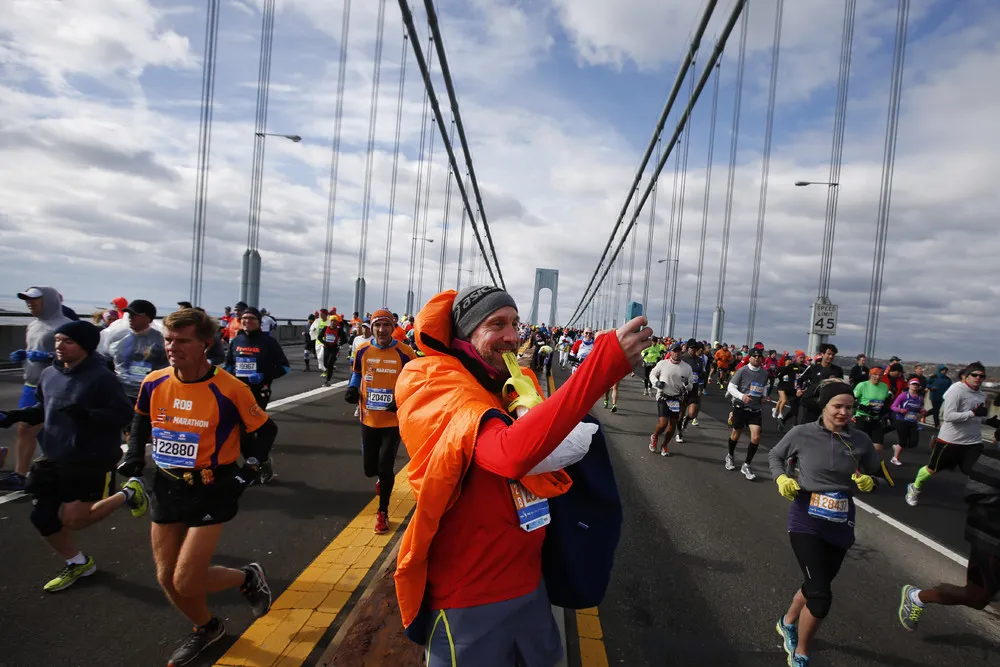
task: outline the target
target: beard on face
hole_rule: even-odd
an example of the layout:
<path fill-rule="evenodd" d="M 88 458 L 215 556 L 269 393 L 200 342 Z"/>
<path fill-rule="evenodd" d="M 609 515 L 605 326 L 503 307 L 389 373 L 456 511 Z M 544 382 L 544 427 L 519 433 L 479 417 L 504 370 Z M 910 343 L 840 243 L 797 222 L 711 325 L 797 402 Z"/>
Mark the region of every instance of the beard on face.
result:
<path fill-rule="evenodd" d="M 482 348 L 476 346 L 476 349 L 484 361 L 494 369 L 503 375 L 510 375 L 503 358 L 503 352 L 509 352 L 516 353 L 516 347 L 501 343 L 496 345 Z"/>

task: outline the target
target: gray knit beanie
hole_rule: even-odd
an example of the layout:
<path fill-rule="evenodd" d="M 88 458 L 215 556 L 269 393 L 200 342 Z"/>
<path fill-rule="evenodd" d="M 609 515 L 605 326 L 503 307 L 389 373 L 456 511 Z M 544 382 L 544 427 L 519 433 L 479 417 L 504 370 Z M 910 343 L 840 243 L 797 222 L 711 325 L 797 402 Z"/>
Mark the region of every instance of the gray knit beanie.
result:
<path fill-rule="evenodd" d="M 506 306 L 517 308 L 516 303 L 509 293 L 495 286 L 471 286 L 461 290 L 455 298 L 452 309 L 452 315 L 455 335 L 458 339 L 467 340 L 478 325 L 497 310 Z"/>

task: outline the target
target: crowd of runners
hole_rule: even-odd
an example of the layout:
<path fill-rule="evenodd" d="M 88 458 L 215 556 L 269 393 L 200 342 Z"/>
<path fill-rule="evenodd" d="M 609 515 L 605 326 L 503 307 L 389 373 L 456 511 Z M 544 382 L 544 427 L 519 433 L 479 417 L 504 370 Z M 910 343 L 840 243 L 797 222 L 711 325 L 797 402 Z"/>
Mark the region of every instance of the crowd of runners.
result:
<path fill-rule="evenodd" d="M 855 496 L 895 482 L 889 468 L 918 443 L 920 429 L 937 427 L 929 460 L 907 487 L 906 504 L 918 506 L 920 493 L 937 472 L 958 468 L 969 478 L 967 535 L 971 544 L 966 585 L 903 589 L 898 614 L 903 627 L 914 630 L 927 603 L 984 607 L 1000 590 L 1000 453 L 983 445 L 982 426 L 1000 427 L 982 385 L 987 372 L 980 362 L 969 363 L 953 377 L 944 365 L 929 377 L 919 365 L 906 369 L 898 358 L 870 367 L 862 354 L 847 371 L 836 363 L 837 346 L 822 344 L 817 354 L 656 337 L 640 317 L 610 332 L 521 324 L 513 298 L 498 287 L 475 287 L 436 295 L 417 316 L 382 309 L 345 318 L 334 308 L 316 310 L 300 333 L 304 366 L 330 388 L 343 350 L 347 359 L 343 398 L 357 408 L 364 475 L 374 479 L 378 505 L 373 531 L 385 534 L 399 444 L 406 446 L 417 506 L 402 543 L 395 583 L 407 634 L 426 646 L 428 665 L 465 664 L 456 655 L 493 659 L 515 649 L 523 665 L 551 665 L 560 657 L 541 573 L 541 551 L 551 503 L 573 502 L 570 473 L 598 439 L 598 424 L 586 416 L 597 402 L 616 414 L 621 380 L 632 375 L 657 408 L 648 451 L 665 459 L 698 425 L 703 395 L 717 391 L 731 406 L 724 466 L 755 482 L 754 464 L 768 408 L 783 438 L 766 454 L 769 472 L 789 506 L 787 531 L 804 579 L 776 626 L 792 666 L 808 665 L 810 642 L 831 608 L 831 584 L 854 540 Z M 243 491 L 273 481 L 278 425 L 266 414 L 274 383 L 291 370 L 272 315 L 240 302 L 218 319 L 184 301 L 163 318 L 150 300 L 117 298 L 88 322 L 66 310 L 56 289 L 33 285 L 17 295 L 32 315 L 24 347 L 9 356 L 24 367 L 23 391 L 18 406 L 0 406 L 0 428 L 17 427 L 12 470 L 0 475 L 0 490 L 31 495 L 30 522 L 65 565 L 42 589 L 55 593 L 96 572 L 97 564 L 76 545 L 74 534 L 125 507 L 136 520 L 150 514 L 152 557 L 159 583 L 168 599 L 195 627 L 167 664 L 187 665 L 226 633 L 222 620 L 210 612 L 207 594 L 238 587 L 258 618 L 268 612 L 272 596 L 263 566 L 253 561 L 238 569 L 210 564 L 223 526 L 236 516 Z M 556 367 L 567 371 L 563 389 L 546 398 L 536 375 L 551 375 Z M 897 440 L 887 461 L 886 434 L 895 431 Z M 741 463 L 736 452 L 746 430 L 749 434 Z M 517 366 L 517 353 L 527 356 L 529 369 Z"/>

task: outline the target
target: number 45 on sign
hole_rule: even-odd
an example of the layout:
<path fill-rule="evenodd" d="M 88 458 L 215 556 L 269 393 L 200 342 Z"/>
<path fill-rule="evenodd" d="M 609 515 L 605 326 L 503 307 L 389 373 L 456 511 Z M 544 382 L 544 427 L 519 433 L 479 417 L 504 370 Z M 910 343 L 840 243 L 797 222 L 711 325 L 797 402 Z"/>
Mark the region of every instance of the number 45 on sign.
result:
<path fill-rule="evenodd" d="M 811 319 L 811 329 L 810 333 L 820 335 L 836 335 L 837 326 L 838 306 L 831 304 L 814 304 Z"/>

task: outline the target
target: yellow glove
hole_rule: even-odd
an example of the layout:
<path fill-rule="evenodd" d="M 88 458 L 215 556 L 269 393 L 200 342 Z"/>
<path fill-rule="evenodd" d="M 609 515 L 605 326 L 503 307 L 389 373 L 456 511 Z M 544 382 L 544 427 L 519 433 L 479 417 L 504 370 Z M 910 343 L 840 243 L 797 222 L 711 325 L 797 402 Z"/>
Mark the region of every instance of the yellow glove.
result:
<path fill-rule="evenodd" d="M 504 352 L 503 358 L 511 376 L 504 384 L 502 391 L 502 397 L 509 413 L 516 414 L 516 409 L 520 407 L 528 409 L 541 403 L 543 399 L 538 393 L 532 380 L 523 374 L 514 354 L 509 352 Z M 510 395 L 516 393 L 516 398 Z"/>
<path fill-rule="evenodd" d="M 856 484 L 860 491 L 865 492 L 870 492 L 875 486 L 875 481 L 871 476 L 862 474 L 856 472 L 852 477 L 852 479 Z"/>
<path fill-rule="evenodd" d="M 797 481 L 782 473 L 776 480 L 779 489 L 779 493 L 788 500 L 792 501 L 796 498 L 798 493 L 801 489 Z"/>

